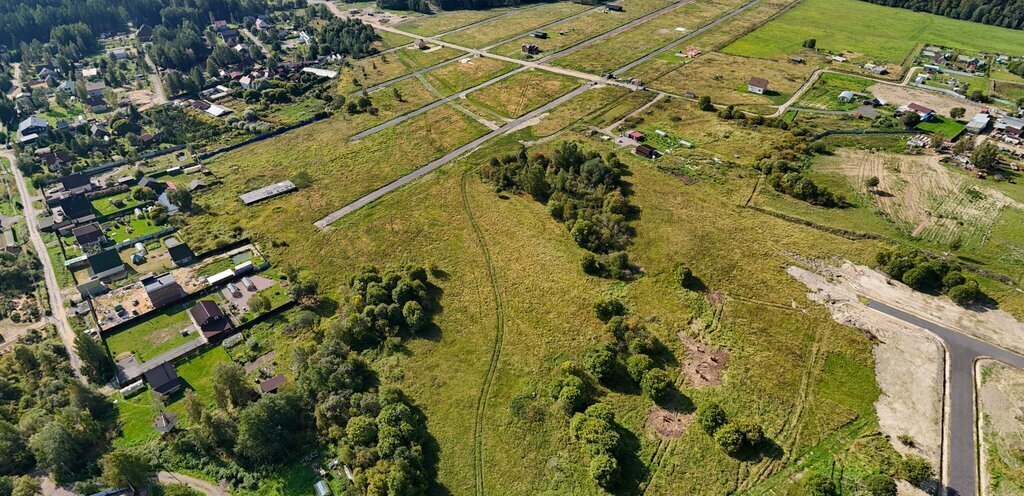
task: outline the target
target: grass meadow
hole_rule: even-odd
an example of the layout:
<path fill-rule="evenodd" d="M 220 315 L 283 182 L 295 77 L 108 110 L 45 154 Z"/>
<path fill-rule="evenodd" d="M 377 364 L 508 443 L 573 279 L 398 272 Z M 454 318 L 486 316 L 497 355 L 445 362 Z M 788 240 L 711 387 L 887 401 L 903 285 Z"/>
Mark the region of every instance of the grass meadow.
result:
<path fill-rule="evenodd" d="M 422 36 L 435 36 L 481 21 L 502 15 L 509 11 L 504 9 L 493 9 L 491 10 L 472 10 L 446 11 L 439 14 L 419 17 L 408 22 L 401 23 L 395 26 L 403 31 Z"/>
<path fill-rule="evenodd" d="M 338 89 L 342 94 L 346 94 L 405 75 L 412 72 L 461 56 L 465 52 L 445 47 L 431 50 L 421 50 L 414 48 L 404 48 L 392 52 L 354 61 L 342 70 L 339 76 Z"/>
<path fill-rule="evenodd" d="M 496 83 L 471 93 L 467 96 L 467 100 L 475 105 L 504 118 L 515 118 L 521 116 L 542 105 L 555 99 L 580 85 L 581 81 L 572 77 L 535 69 L 528 69 Z"/>
<path fill-rule="evenodd" d="M 867 88 L 876 83 L 870 80 L 850 75 L 825 72 L 819 78 L 802 96 L 795 106 L 801 108 L 848 111 L 859 107 L 864 97 L 859 96 L 848 102 L 843 102 L 838 99 L 839 94 L 844 91 L 851 91 L 864 95 L 868 95 Z"/>
<path fill-rule="evenodd" d="M 526 9 L 519 13 L 491 20 L 472 27 L 443 37 L 442 40 L 456 45 L 473 48 L 482 48 L 530 31 L 592 8 L 581 4 L 569 2 L 547 3 Z"/>
<path fill-rule="evenodd" d="M 876 5 L 856 0 L 805 0 L 787 13 L 729 45 L 723 51 L 732 54 L 765 58 L 773 58 L 800 50 L 803 41 L 812 38 L 817 39 L 817 49 L 836 52 L 849 51 L 880 62 L 901 63 L 920 42 L 977 51 L 991 51 L 1016 55 L 1024 55 L 1024 32 L 922 13 Z"/>
<path fill-rule="evenodd" d="M 467 57 L 457 62 L 440 67 L 422 75 L 429 83 L 446 96 L 454 94 L 478 85 L 486 81 L 515 69 L 516 65 L 512 63 L 488 57 Z"/>

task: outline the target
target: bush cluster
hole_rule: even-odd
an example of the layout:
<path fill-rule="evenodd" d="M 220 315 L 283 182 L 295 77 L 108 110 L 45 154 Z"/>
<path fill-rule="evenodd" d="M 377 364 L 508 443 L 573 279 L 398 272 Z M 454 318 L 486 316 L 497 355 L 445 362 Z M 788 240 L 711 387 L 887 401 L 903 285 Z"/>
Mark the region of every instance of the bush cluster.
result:
<path fill-rule="evenodd" d="M 575 414 L 570 423 L 570 435 L 575 441 L 580 443 L 590 459 L 590 473 L 599 486 L 606 489 L 611 487 L 618 481 L 620 464 L 618 457 L 620 436 L 618 432 L 614 414 L 609 406 L 601 403 L 590 406 L 585 412 Z"/>
<path fill-rule="evenodd" d="M 382 273 L 374 266 L 364 267 L 350 282 L 351 295 L 349 302 L 353 310 L 346 318 L 338 320 L 332 325 L 343 342 L 354 349 L 361 350 L 376 347 L 386 339 L 397 337 L 402 330 L 414 334 L 422 331 L 430 324 L 430 314 L 436 306 L 433 300 L 432 286 L 426 269 L 417 265 L 407 265 L 401 270 Z"/>
<path fill-rule="evenodd" d="M 876 256 L 876 261 L 881 269 L 893 278 L 901 281 L 917 291 L 945 294 L 958 304 L 966 306 L 978 301 L 983 295 L 976 281 L 965 277 L 958 267 L 944 260 L 930 258 L 923 253 L 912 249 L 903 249 L 899 250 L 879 252 Z"/>
<path fill-rule="evenodd" d="M 742 419 L 730 422 L 727 416 L 720 406 L 714 403 L 707 403 L 698 407 L 696 414 L 697 423 L 709 434 L 713 436 L 716 442 L 728 456 L 736 457 L 742 455 L 745 451 L 756 450 L 762 445 L 765 439 L 763 428 L 757 423 Z"/>

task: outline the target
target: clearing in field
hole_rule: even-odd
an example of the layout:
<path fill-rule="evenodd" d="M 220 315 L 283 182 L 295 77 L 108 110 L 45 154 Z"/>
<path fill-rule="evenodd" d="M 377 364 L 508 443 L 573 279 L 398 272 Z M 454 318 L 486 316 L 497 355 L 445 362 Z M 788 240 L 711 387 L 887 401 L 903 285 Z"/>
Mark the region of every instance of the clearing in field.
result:
<path fill-rule="evenodd" d="M 690 91 L 698 95 L 708 95 L 716 104 L 755 106 L 778 105 L 785 102 L 807 79 L 814 69 L 807 64 L 794 64 L 787 61 L 743 57 L 715 52 L 703 55 L 674 71 L 648 84 L 650 87 L 678 94 Z M 762 95 L 747 92 L 747 84 L 752 77 L 759 77 L 769 80 L 768 90 Z"/>
<path fill-rule="evenodd" d="M 844 149 L 821 159 L 817 171 L 842 173 L 862 194 L 871 196 L 885 216 L 901 231 L 932 242 L 946 244 L 958 239 L 964 245 L 980 246 L 986 242 L 990 230 L 1005 207 L 1020 208 L 1024 206 L 996 190 L 972 184 L 940 163 L 936 155 L 922 155 L 912 156 Z M 863 182 L 870 177 L 879 177 L 879 187 L 869 192 Z"/>
<path fill-rule="evenodd" d="M 723 51 L 733 54 L 766 58 L 772 58 L 799 51 L 804 41 L 812 38 L 817 39 L 817 49 L 833 52 L 852 52 L 860 56 L 850 57 L 851 62 L 864 63 L 874 61 L 901 64 L 919 42 L 972 50 L 1020 55 L 1024 52 L 1024 32 L 901 9 L 882 6 L 856 0 L 805 0 L 785 14 L 729 45 Z"/>
<path fill-rule="evenodd" d="M 472 27 L 443 37 L 442 40 L 456 45 L 473 48 L 480 48 L 501 42 L 507 39 L 587 10 L 592 7 L 570 2 L 558 2 L 560 3 L 544 4 L 524 10 L 512 15 L 490 20 Z"/>
<path fill-rule="evenodd" d="M 689 3 L 634 27 L 558 59 L 553 64 L 595 74 L 606 74 L 666 45 L 683 37 L 690 32 L 743 5 L 747 1 L 741 0 L 716 0 L 712 1 Z"/>
<path fill-rule="evenodd" d="M 423 77 L 444 96 L 448 96 L 470 88 L 513 70 L 517 65 L 512 63 L 488 57 L 465 57 L 456 62 L 438 68 L 424 74 Z"/>
<path fill-rule="evenodd" d="M 478 107 L 503 118 L 512 119 L 527 113 L 553 100 L 579 86 L 580 80 L 568 76 L 535 69 L 528 69 L 467 95 L 466 99 Z"/>
<path fill-rule="evenodd" d="M 1020 450 L 1021 434 L 1024 430 L 1024 415 L 1020 405 L 1024 404 L 1024 371 L 993 360 L 980 361 L 977 368 L 981 381 L 981 386 L 978 392 L 979 410 L 981 421 L 981 445 L 982 485 L 990 495 L 1011 495 L 1024 493 L 1024 455 Z"/>

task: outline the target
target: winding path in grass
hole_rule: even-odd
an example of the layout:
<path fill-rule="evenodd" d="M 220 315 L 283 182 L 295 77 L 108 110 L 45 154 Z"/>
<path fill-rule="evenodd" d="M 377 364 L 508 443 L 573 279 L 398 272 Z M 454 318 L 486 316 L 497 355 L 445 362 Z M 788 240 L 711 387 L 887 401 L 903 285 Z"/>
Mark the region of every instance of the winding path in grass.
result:
<path fill-rule="evenodd" d="M 502 346 L 504 326 L 503 304 L 498 286 L 496 273 L 485 237 L 476 220 L 469 203 L 467 188 L 467 183 L 470 173 L 469 169 L 462 175 L 460 187 L 463 206 L 483 256 L 495 304 L 495 333 L 490 360 L 484 376 L 477 402 L 473 434 L 473 450 L 474 494 L 484 495 L 483 450 L 482 444 L 483 430 L 483 423 L 487 401 L 493 381 Z"/>

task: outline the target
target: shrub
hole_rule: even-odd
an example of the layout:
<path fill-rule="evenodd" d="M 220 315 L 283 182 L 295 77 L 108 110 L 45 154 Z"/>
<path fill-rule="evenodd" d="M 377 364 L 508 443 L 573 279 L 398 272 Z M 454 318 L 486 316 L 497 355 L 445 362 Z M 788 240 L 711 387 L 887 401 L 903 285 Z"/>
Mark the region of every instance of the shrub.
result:
<path fill-rule="evenodd" d="M 582 361 L 585 369 L 599 381 L 607 380 L 611 375 L 615 367 L 615 353 L 606 347 L 600 347 L 591 349 L 584 353 Z"/>
<path fill-rule="evenodd" d="M 746 444 L 743 432 L 734 424 L 726 424 L 718 429 L 715 433 L 714 437 L 717 444 L 730 456 L 735 456 L 740 453 Z"/>
<path fill-rule="evenodd" d="M 865 491 L 872 496 L 895 496 L 897 493 L 897 486 L 894 479 L 890 476 L 885 474 L 872 474 L 865 478 L 863 483 Z"/>
<path fill-rule="evenodd" d="M 640 382 L 641 389 L 646 396 L 656 402 L 663 398 L 668 391 L 671 385 L 671 381 L 668 375 L 663 369 L 656 368 L 647 371 Z"/>
<path fill-rule="evenodd" d="M 606 489 L 612 486 L 617 479 L 619 470 L 618 461 L 613 457 L 606 454 L 602 454 L 592 458 L 590 464 L 590 473 L 599 486 Z"/>
<path fill-rule="evenodd" d="M 699 406 L 696 412 L 697 423 L 708 433 L 712 435 L 728 421 L 725 413 L 717 403 L 708 403 Z"/>
<path fill-rule="evenodd" d="M 681 288 L 688 288 L 693 281 L 693 275 L 691 270 L 681 262 L 676 262 L 672 268 L 672 274 L 675 280 Z"/>
<path fill-rule="evenodd" d="M 598 301 L 594 306 L 594 310 L 597 317 L 603 322 L 608 322 L 612 317 L 625 315 L 626 309 L 622 301 L 617 298 L 611 297 Z"/>
<path fill-rule="evenodd" d="M 909 455 L 899 461 L 897 469 L 899 476 L 915 487 L 919 486 L 928 479 L 934 476 L 934 472 L 929 461 L 918 455 Z"/>
<path fill-rule="evenodd" d="M 630 376 L 635 382 L 640 383 L 647 373 L 647 372 L 653 368 L 653 360 L 645 354 L 637 353 L 629 357 L 626 361 L 626 368 Z"/>
<path fill-rule="evenodd" d="M 806 476 L 803 480 L 802 485 L 807 496 L 834 496 L 838 493 L 835 483 L 828 477 L 823 474 L 817 473 L 813 473 Z"/>

